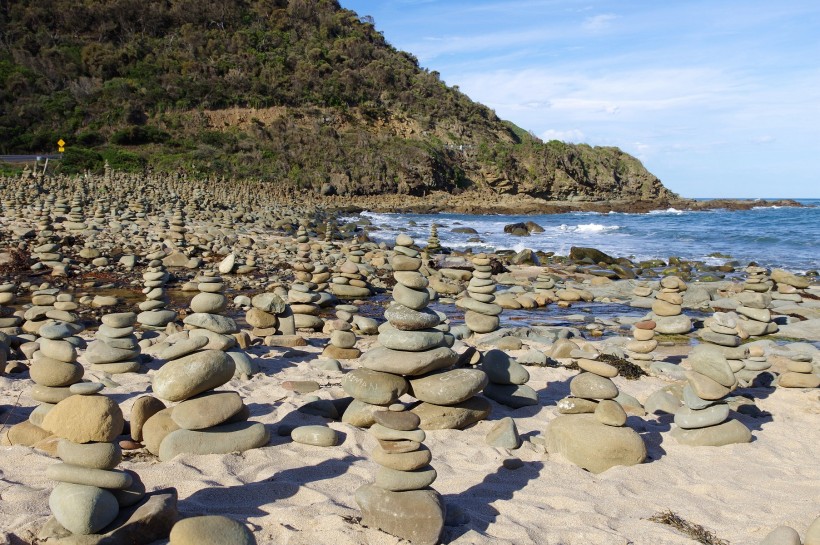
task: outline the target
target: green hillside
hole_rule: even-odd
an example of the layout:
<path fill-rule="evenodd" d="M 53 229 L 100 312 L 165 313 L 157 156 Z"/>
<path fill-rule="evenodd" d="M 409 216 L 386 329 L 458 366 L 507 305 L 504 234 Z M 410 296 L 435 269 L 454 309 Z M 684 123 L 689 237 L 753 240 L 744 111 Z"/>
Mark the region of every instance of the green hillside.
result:
<path fill-rule="evenodd" d="M 355 195 L 389 193 L 424 194 L 433 189 L 455 192 L 488 186 L 502 193 L 524 193 L 556 200 L 597 200 L 611 198 L 665 199 L 674 196 L 634 158 L 616 149 L 542 142 L 442 82 L 437 73 L 420 67 L 414 56 L 391 47 L 373 25 L 330 0 L 227 0 L 221 3 L 186 0 L 18 0 L 0 3 L 0 154 L 54 151 L 57 138 L 68 141 L 62 171 L 100 170 L 106 159 L 114 168 L 131 171 L 184 169 L 205 175 L 259 178 L 300 190 Z"/>

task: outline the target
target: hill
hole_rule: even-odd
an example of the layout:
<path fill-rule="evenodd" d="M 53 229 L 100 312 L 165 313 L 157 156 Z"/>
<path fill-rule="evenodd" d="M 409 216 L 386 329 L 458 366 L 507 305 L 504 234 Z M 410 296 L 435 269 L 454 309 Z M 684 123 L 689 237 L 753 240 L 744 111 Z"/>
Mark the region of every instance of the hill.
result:
<path fill-rule="evenodd" d="M 0 3 L 0 153 L 35 153 L 55 150 L 55 141 L 62 137 L 68 144 L 61 168 L 66 172 L 101 169 L 105 160 L 115 169 L 135 172 L 185 169 L 199 175 L 270 180 L 295 192 L 346 195 L 457 193 L 474 190 L 566 201 L 635 200 L 667 201 L 676 197 L 636 159 L 616 148 L 543 142 L 511 123 L 500 120 L 493 111 L 443 83 L 437 73 L 420 67 L 416 58 L 389 45 L 371 22 L 329 0 L 227 0 L 218 3 L 187 0 L 18 0 Z"/>

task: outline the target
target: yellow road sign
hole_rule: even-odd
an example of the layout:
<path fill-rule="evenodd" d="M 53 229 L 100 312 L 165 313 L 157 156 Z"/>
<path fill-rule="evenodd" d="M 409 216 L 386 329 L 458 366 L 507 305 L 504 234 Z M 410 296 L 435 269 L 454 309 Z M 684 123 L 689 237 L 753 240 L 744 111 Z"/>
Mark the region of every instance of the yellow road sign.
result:
<path fill-rule="evenodd" d="M 59 139 L 57 143 L 58 147 L 62 148 L 64 147 L 66 143 L 62 140 L 64 139 Z"/>
<path fill-rule="evenodd" d="M 65 151 L 65 148 L 62 146 L 58 148 L 58 151 L 62 153 L 63 152 Z"/>

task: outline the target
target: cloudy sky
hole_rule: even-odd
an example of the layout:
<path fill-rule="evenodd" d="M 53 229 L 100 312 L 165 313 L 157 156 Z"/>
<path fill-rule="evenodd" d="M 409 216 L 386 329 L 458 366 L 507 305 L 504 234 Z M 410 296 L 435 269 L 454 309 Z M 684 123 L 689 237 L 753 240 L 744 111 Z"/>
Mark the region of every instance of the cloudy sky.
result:
<path fill-rule="evenodd" d="M 609 0 L 340 0 L 342 6 L 372 17 L 390 44 L 417 55 L 422 66 L 439 72 L 447 85 L 458 85 L 463 92 L 541 138 L 617 146 L 638 157 L 668 187 L 686 197 L 791 197 L 820 198 L 820 3 L 815 0 Z"/>

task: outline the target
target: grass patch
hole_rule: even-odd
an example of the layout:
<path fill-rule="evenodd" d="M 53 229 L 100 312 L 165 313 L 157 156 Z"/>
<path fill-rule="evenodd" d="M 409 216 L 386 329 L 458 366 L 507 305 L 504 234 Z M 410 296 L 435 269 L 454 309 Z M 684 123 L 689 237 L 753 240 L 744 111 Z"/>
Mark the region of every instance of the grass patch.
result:
<path fill-rule="evenodd" d="M 659 342 L 672 342 L 676 344 L 687 344 L 691 341 L 691 337 L 687 335 L 683 334 L 661 334 L 655 333 L 655 339 Z"/>
<path fill-rule="evenodd" d="M 729 545 L 728 541 L 717 537 L 714 533 L 706 529 L 702 526 L 688 521 L 684 519 L 670 510 L 657 513 L 649 518 L 650 521 L 671 526 L 683 534 L 697 542 L 706 545 Z"/>

